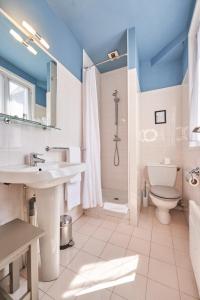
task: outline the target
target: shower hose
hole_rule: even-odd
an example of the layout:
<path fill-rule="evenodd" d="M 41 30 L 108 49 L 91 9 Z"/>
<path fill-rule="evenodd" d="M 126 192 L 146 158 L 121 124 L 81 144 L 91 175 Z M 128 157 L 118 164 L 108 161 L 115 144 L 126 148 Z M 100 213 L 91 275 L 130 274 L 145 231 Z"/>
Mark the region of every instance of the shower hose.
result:
<path fill-rule="evenodd" d="M 114 158 L 114 166 L 119 166 L 120 160 L 119 156 L 118 141 L 115 141 L 115 145 Z"/>

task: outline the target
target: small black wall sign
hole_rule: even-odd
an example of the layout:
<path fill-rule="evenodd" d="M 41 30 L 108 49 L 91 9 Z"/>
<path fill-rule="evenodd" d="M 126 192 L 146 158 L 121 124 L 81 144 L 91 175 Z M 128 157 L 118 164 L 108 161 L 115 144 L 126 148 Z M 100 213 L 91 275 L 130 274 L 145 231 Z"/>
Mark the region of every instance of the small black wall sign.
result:
<path fill-rule="evenodd" d="M 155 124 L 162 124 L 166 123 L 166 110 L 159 110 L 161 111 L 156 111 L 154 112 L 155 116 Z"/>

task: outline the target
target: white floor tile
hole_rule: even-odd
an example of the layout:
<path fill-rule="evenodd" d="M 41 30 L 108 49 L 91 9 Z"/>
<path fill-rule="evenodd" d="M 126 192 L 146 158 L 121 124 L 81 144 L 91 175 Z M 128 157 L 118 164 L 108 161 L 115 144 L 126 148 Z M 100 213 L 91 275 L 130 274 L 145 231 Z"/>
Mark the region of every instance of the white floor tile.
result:
<path fill-rule="evenodd" d="M 153 224 L 151 219 L 145 219 L 147 218 L 143 219 L 145 218 L 140 218 L 138 225 L 140 227 L 148 230 L 151 229 L 152 229 Z"/>
<path fill-rule="evenodd" d="M 133 275 L 122 278 L 121 283 L 122 284 L 118 283 L 120 284 L 114 288 L 114 293 L 128 300 L 138 299 L 139 300 L 145 300 L 147 278 L 137 274 Z"/>
<path fill-rule="evenodd" d="M 96 239 L 92 237 L 86 242 L 86 243 L 83 248 L 83 250 L 93 255 L 98 256 L 100 255 L 105 247 L 106 243 L 97 239 Z"/>
<path fill-rule="evenodd" d="M 68 265 L 78 252 L 79 251 L 78 249 L 74 247 L 71 247 L 60 251 L 60 263 L 61 265 L 66 267 Z"/>
<path fill-rule="evenodd" d="M 70 263 L 68 266 L 69 269 L 79 274 L 80 275 L 87 277 L 89 276 L 89 272 L 95 267 L 95 263 L 97 262 L 98 258 L 86 252 L 81 250 Z"/>
<path fill-rule="evenodd" d="M 150 257 L 157 259 L 170 264 L 175 264 L 174 252 L 172 248 L 163 246 L 160 245 L 155 243 L 151 243 L 151 246 Z"/>
<path fill-rule="evenodd" d="M 170 233 L 168 232 L 161 231 L 157 231 L 153 230 L 152 233 L 152 242 L 154 242 L 163 246 L 165 246 L 173 248 L 172 238 Z"/>
<path fill-rule="evenodd" d="M 83 288 L 83 290 L 81 290 L 80 295 L 75 299 L 78 300 L 110 300 L 111 294 L 112 293 L 107 290 L 100 290 L 94 291 L 92 286 L 90 289 L 90 287 L 88 288 Z"/>
<path fill-rule="evenodd" d="M 105 228 L 111 230 L 115 230 L 117 228 L 118 224 L 116 222 L 112 222 L 107 220 L 106 221 L 105 220 L 101 226 L 103 228 Z"/>
<path fill-rule="evenodd" d="M 54 299 L 59 300 L 64 300 L 62 299 L 68 300 L 72 300 L 76 298 L 83 287 L 84 281 L 84 279 L 75 273 L 67 269 L 60 275 L 60 276 L 50 289 L 48 290 L 47 294 Z"/>
<path fill-rule="evenodd" d="M 56 280 L 52 281 L 46 282 L 39 281 L 39 289 L 40 289 L 44 292 L 46 293 L 49 289 L 56 281 Z M 60 266 L 60 276 L 64 270 L 64 267 L 62 266 Z"/>
<path fill-rule="evenodd" d="M 39 290 L 39 300 L 41 300 L 45 295 L 45 293 L 43 291 Z"/>
<path fill-rule="evenodd" d="M 87 220 L 84 218 L 82 217 L 80 218 L 72 224 L 73 230 L 76 231 L 80 229 L 81 227 L 87 223 Z"/>
<path fill-rule="evenodd" d="M 110 243 L 117 246 L 124 248 L 127 248 L 130 240 L 130 236 L 128 235 L 123 234 L 115 231 L 112 235 L 109 241 L 109 243 Z"/>
<path fill-rule="evenodd" d="M 123 298 L 118 295 L 114 293 L 112 293 L 110 300 L 123 300 L 126 298 Z"/>
<path fill-rule="evenodd" d="M 178 289 L 178 282 L 176 268 L 175 266 L 150 258 L 149 268 L 148 277 L 151 279 L 161 283 L 162 284 L 172 288 Z"/>
<path fill-rule="evenodd" d="M 105 260 L 110 260 L 123 257 L 125 254 L 125 249 L 121 247 L 120 247 L 107 243 L 107 244 L 102 253 L 100 256 Z"/>
<path fill-rule="evenodd" d="M 137 254 L 136 252 L 129 250 L 126 251 L 126 257 L 127 255 L 130 259 L 130 261 L 136 262 L 135 272 L 142 275 L 147 276 L 148 272 L 149 259 L 150 258 L 141 254 Z"/>
<path fill-rule="evenodd" d="M 43 292 L 47 292 L 48 289 L 53 285 L 55 281 L 52 281 L 48 282 L 39 282 L 39 287 Z"/>
<path fill-rule="evenodd" d="M 199 298 L 195 298 L 191 296 L 187 295 L 183 293 L 181 293 L 181 300 L 199 300 Z"/>
<path fill-rule="evenodd" d="M 175 250 L 174 253 L 176 264 L 177 266 L 187 270 L 188 271 L 193 271 L 191 262 L 190 257 L 189 255 L 185 254 L 184 254 L 181 252 Z"/>
<path fill-rule="evenodd" d="M 105 221 L 102 219 L 98 218 L 94 218 L 90 217 L 88 221 L 88 224 L 95 225 L 93 226 L 98 226 L 98 227 Z"/>
<path fill-rule="evenodd" d="M 73 234 L 73 238 L 75 243 L 74 247 L 79 249 L 83 247 L 86 242 L 89 238 L 87 235 L 84 235 L 77 232 L 74 232 Z"/>
<path fill-rule="evenodd" d="M 187 239 L 177 238 L 178 237 L 173 237 L 173 241 L 174 249 L 186 254 L 189 253 L 189 243 Z"/>
<path fill-rule="evenodd" d="M 121 223 L 116 227 L 116 231 L 126 235 L 132 235 L 134 228 L 132 225 L 124 224 L 125 223 Z"/>
<path fill-rule="evenodd" d="M 99 227 L 101 228 L 99 228 L 91 235 L 95 238 L 103 241 L 106 242 L 109 240 L 113 232 L 114 231 L 107 228 Z"/>
<path fill-rule="evenodd" d="M 177 268 L 178 275 L 179 285 L 181 292 L 185 293 L 185 294 L 195 297 L 199 298 L 198 297 L 198 292 L 196 284 L 195 279 L 193 272 L 189 272 L 184 269 L 180 268 Z"/>
<path fill-rule="evenodd" d="M 139 227 L 135 227 L 134 231 L 133 232 L 133 236 L 138 238 L 143 239 L 147 241 L 150 241 L 151 239 L 151 230 L 149 230 Z"/>
<path fill-rule="evenodd" d="M 44 300 L 52 300 L 53 298 L 46 294 L 45 293 L 41 299 Z"/>
<path fill-rule="evenodd" d="M 145 241 L 145 240 L 134 237 L 130 240 L 129 246 L 128 244 L 128 249 L 135 251 L 137 253 L 143 254 L 144 255 L 149 256 L 150 252 L 150 243 L 149 241 Z"/>
<path fill-rule="evenodd" d="M 148 280 L 147 287 L 147 291 L 146 300 L 180 300 L 179 292 L 177 290 L 173 289 L 154 281 L 150 280 Z"/>
<path fill-rule="evenodd" d="M 90 223 L 87 223 L 81 227 L 78 232 L 85 235 L 90 236 L 95 232 L 98 226 L 89 224 Z"/>
<path fill-rule="evenodd" d="M 161 224 L 157 218 L 154 218 L 153 221 L 153 227 L 152 229 L 153 231 L 166 232 L 170 234 L 171 230 L 169 225 L 165 225 Z"/>
<path fill-rule="evenodd" d="M 172 235 L 173 237 L 182 238 L 188 240 L 189 238 L 189 233 L 188 226 L 173 225 L 172 223 L 171 228 Z"/>

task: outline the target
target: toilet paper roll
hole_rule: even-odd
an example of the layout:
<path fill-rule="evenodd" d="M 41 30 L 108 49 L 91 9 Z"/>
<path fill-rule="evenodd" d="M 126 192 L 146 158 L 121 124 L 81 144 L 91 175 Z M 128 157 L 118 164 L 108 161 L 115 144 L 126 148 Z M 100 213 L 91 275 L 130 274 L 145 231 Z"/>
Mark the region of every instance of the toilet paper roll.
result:
<path fill-rule="evenodd" d="M 199 185 L 199 180 L 196 176 L 192 176 L 194 177 L 191 177 L 188 181 L 191 186 L 195 187 Z"/>
<path fill-rule="evenodd" d="M 164 160 L 164 164 L 168 164 L 167 165 L 171 163 L 171 161 L 169 157 L 165 157 Z"/>

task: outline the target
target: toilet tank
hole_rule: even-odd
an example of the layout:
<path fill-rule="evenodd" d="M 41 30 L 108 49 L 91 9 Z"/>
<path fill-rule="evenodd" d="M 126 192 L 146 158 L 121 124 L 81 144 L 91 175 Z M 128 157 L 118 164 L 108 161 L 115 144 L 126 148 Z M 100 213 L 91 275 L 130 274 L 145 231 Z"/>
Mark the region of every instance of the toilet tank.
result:
<path fill-rule="evenodd" d="M 169 186 L 172 187 L 175 185 L 177 174 L 177 166 L 175 165 L 157 164 L 148 164 L 147 166 L 147 170 L 150 183 L 152 186 L 155 185 Z"/>

